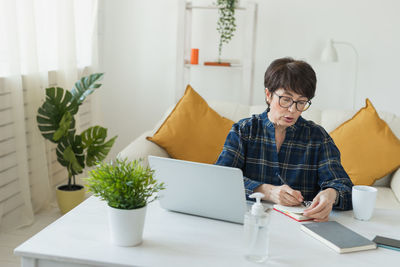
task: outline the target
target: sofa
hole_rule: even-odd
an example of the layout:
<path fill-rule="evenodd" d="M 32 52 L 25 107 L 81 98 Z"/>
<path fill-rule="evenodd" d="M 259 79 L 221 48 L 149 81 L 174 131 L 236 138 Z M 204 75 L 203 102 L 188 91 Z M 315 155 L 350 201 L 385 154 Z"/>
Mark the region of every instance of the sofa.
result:
<path fill-rule="evenodd" d="M 161 120 L 157 123 L 153 129 L 145 132 L 134 140 L 117 155 L 121 158 L 127 158 L 131 160 L 142 158 L 145 165 L 148 165 L 147 156 L 151 155 L 163 157 L 170 157 L 168 153 L 162 148 L 156 144 L 146 139 L 147 136 L 151 136 L 157 131 L 174 107 L 170 107 L 165 113 Z M 378 191 L 376 205 L 377 208 L 400 209 L 400 167 L 393 172 L 376 181 L 373 185 Z M 311 120 L 325 128 L 329 133 L 335 129 L 344 122 L 351 118 L 357 112 L 346 110 L 320 110 L 313 107 L 302 113 L 303 118 Z M 265 105 L 258 105 L 248 106 L 240 104 L 223 102 L 209 102 L 208 105 L 222 116 L 232 120 L 237 121 L 243 118 L 249 117 L 253 114 L 262 113 L 266 107 Z M 400 138 L 400 117 L 391 113 L 378 111 L 379 117 L 386 122 L 397 138 Z"/>

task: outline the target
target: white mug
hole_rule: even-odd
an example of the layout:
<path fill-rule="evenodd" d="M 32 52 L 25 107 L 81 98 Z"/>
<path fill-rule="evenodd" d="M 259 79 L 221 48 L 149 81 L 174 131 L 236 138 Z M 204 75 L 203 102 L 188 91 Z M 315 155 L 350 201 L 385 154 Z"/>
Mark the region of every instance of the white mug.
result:
<path fill-rule="evenodd" d="M 356 219 L 365 221 L 369 220 L 372 216 L 374 210 L 376 199 L 377 193 L 377 189 L 370 186 L 366 186 L 361 185 L 357 186 L 352 186 L 352 201 L 354 216 Z"/>

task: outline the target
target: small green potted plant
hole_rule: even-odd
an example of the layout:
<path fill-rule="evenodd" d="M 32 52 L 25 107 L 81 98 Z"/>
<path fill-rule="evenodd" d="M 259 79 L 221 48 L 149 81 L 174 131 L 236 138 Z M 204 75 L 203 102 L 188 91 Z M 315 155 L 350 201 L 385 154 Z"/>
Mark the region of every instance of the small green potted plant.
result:
<path fill-rule="evenodd" d="M 101 163 L 94 169 L 89 172 L 89 177 L 85 179 L 88 189 L 94 195 L 107 202 L 108 217 L 110 229 L 110 237 L 113 244 L 120 246 L 134 246 L 139 245 L 142 241 L 144 223 L 147 205 L 158 197 L 154 194 L 164 189 L 164 183 L 159 183 L 153 178 L 154 170 L 141 164 L 141 160 L 136 160 L 129 162 L 125 159 L 117 159 L 113 162 L 107 163 Z"/>
<path fill-rule="evenodd" d="M 68 170 L 68 184 L 62 185 L 57 187 L 56 194 L 57 200 L 60 210 L 63 214 L 67 212 L 83 201 L 85 192 L 83 186 L 76 183 L 75 175 L 83 173 L 85 166 L 94 166 L 98 161 L 102 161 L 106 157 L 115 141 L 116 136 L 107 141 L 105 140 L 107 136 L 107 129 L 100 126 L 96 126 L 90 127 L 79 134 L 76 132 L 74 116 L 77 114 L 80 106 L 88 96 L 101 86 L 98 82 L 102 77 L 104 73 L 97 73 L 82 78 L 76 82 L 74 88 L 70 91 L 57 87 L 46 88 L 46 98 L 41 107 L 39 107 L 37 118 L 38 127 L 43 137 L 53 143 L 57 144 L 56 153 L 58 162 Z"/>
<path fill-rule="evenodd" d="M 228 44 L 231 40 L 236 30 L 235 7 L 236 9 L 239 0 L 217 0 L 215 4 L 218 8 L 219 17 L 217 23 L 217 30 L 219 34 L 218 57 L 218 62 L 221 63 L 221 57 L 223 44 Z"/>

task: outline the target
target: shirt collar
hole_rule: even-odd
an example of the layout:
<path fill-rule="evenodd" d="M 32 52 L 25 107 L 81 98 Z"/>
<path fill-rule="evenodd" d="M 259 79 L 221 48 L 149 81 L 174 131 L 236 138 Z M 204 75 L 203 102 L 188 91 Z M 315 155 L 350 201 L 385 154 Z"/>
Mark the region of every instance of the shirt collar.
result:
<path fill-rule="evenodd" d="M 267 110 L 266 110 L 261 114 L 261 118 L 262 118 L 264 123 L 268 129 L 273 130 L 275 129 L 274 125 L 268 118 L 267 114 L 268 114 Z M 304 120 L 300 115 L 299 117 L 294 125 L 288 127 L 287 130 L 295 132 L 296 130 L 304 124 Z"/>

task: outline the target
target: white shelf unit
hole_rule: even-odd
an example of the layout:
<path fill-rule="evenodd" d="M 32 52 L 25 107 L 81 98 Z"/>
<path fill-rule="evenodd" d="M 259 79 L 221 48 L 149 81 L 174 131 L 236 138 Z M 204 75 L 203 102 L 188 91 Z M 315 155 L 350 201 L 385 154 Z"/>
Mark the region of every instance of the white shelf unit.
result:
<path fill-rule="evenodd" d="M 228 67 L 226 66 L 214 66 L 194 65 L 188 64 L 190 61 L 191 40 L 192 28 L 192 13 L 194 9 L 216 10 L 219 7 L 207 5 L 209 6 L 194 5 L 190 2 L 184 0 L 180 0 L 178 10 L 177 52 L 175 98 L 177 102 L 183 94 L 187 84 L 190 84 L 190 73 L 192 69 L 205 69 L 218 71 L 222 69 L 236 71 L 240 71 L 242 76 L 241 83 L 241 90 L 239 93 L 240 96 L 238 100 L 239 103 L 248 104 L 252 104 L 254 59 L 257 5 L 255 2 L 247 2 L 242 6 L 235 8 L 238 10 L 243 10 L 245 15 L 244 24 L 245 28 L 243 38 L 243 50 L 241 62 Z"/>

